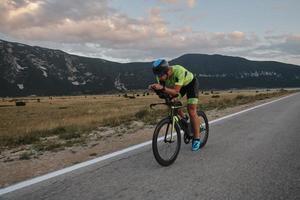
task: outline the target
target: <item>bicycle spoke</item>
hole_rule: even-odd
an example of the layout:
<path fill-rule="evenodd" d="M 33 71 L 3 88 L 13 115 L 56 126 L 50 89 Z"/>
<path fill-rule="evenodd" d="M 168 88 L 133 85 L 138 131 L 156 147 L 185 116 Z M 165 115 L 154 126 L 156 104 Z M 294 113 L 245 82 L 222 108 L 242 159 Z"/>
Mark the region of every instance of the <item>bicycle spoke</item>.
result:
<path fill-rule="evenodd" d="M 173 124 L 169 123 L 167 124 L 166 124 L 160 129 L 159 134 L 160 136 L 157 141 L 157 148 L 160 155 L 163 159 L 168 160 L 172 158 L 176 152 L 176 149 L 178 144 L 177 137 L 177 133 L 175 132 L 171 132 L 170 126 Z"/>

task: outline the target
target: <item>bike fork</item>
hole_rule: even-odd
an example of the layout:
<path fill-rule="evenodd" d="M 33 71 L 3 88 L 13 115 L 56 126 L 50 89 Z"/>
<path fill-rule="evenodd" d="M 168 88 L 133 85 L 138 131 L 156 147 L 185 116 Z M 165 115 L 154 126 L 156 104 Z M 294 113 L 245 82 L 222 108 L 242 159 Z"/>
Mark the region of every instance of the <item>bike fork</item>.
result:
<path fill-rule="evenodd" d="M 166 142 L 170 143 L 174 142 L 173 139 L 173 132 L 175 129 L 175 124 L 178 120 L 178 119 L 175 115 L 172 120 L 171 133 L 169 137 L 168 138 L 168 133 L 170 124 L 168 124 L 165 135 L 164 141 L 166 144 Z"/>

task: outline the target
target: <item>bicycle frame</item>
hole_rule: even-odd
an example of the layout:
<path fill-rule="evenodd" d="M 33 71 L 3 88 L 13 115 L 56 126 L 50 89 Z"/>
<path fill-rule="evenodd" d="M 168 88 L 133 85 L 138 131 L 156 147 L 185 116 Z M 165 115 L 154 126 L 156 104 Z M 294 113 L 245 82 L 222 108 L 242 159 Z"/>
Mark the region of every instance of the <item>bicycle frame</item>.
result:
<path fill-rule="evenodd" d="M 175 123 L 178 123 L 180 119 L 179 118 L 178 113 L 178 109 L 185 107 L 186 106 L 180 105 L 178 106 L 174 105 L 173 106 L 174 102 L 167 102 L 165 103 L 161 103 L 151 104 L 150 107 L 151 108 L 153 109 L 154 106 L 159 105 L 166 105 L 168 106 L 170 111 L 169 112 L 169 116 L 171 120 L 172 124 L 171 129 L 171 133 L 170 140 L 167 140 L 167 137 L 169 129 L 169 124 L 167 127 L 164 139 L 165 144 L 167 142 L 172 143 L 173 133 L 174 128 L 175 130 Z M 181 102 L 180 103 L 181 105 Z"/>

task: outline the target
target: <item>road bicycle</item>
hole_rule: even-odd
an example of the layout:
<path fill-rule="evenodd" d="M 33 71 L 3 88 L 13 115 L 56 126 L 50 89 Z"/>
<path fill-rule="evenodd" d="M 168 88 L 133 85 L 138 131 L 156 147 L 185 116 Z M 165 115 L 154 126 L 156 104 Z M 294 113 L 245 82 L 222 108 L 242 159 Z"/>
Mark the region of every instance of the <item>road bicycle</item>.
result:
<path fill-rule="evenodd" d="M 172 164 L 176 159 L 179 153 L 181 145 L 181 138 L 183 132 L 183 139 L 185 144 L 189 144 L 193 137 L 193 129 L 187 115 L 182 119 L 177 111 L 185 107 L 181 102 L 174 99 L 177 97 L 173 97 L 158 90 L 155 90 L 156 94 L 166 102 L 162 103 L 155 103 L 150 105 L 151 110 L 158 105 L 166 105 L 168 108 L 168 116 L 159 121 L 153 133 L 152 146 L 153 153 L 156 160 L 160 165 L 164 166 L 168 166 Z M 200 119 L 201 144 L 200 148 L 203 148 L 207 142 L 209 133 L 209 125 L 208 120 L 206 115 L 203 111 L 199 110 L 197 113 Z"/>

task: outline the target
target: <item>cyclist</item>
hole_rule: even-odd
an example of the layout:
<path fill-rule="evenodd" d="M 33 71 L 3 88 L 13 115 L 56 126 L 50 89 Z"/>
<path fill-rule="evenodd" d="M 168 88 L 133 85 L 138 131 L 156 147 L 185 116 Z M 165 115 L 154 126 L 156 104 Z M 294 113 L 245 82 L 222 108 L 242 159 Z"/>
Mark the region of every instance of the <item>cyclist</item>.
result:
<path fill-rule="evenodd" d="M 186 93 L 187 97 L 187 104 L 188 102 L 187 108 L 190 118 L 194 132 L 194 138 L 192 142 L 192 151 L 196 151 L 200 149 L 201 144 L 200 137 L 200 119 L 197 114 L 198 94 L 198 82 L 196 77 L 190 72 L 181 65 L 177 65 L 169 66 L 168 62 L 164 59 L 158 59 L 153 62 L 152 66 L 153 72 L 156 76 L 158 83 L 150 84 L 148 89 L 159 90 L 163 92 L 172 96 L 176 96 L 183 97 Z M 184 113 L 180 109 L 179 114 L 183 119 Z"/>

